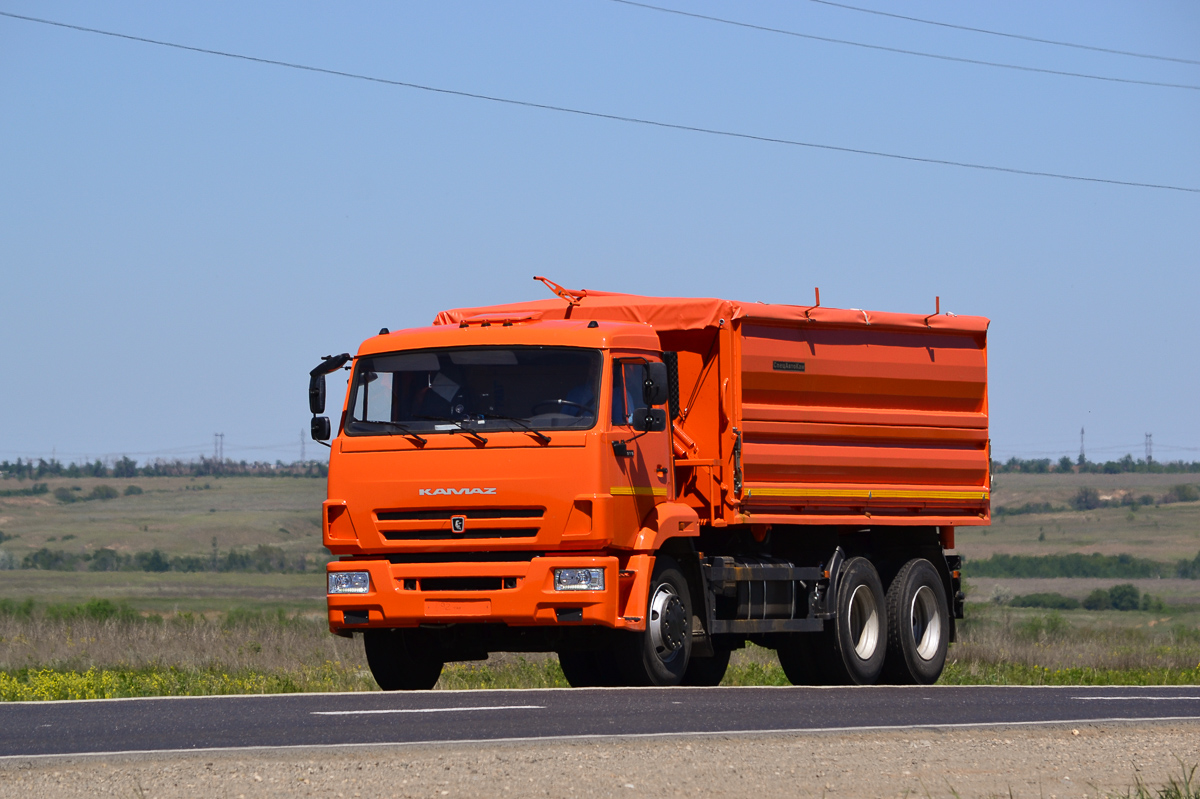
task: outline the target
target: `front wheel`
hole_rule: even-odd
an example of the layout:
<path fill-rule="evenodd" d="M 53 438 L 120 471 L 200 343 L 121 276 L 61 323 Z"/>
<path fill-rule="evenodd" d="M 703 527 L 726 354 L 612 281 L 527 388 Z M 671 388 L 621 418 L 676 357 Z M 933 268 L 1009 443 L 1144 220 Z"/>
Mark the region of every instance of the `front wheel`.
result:
<path fill-rule="evenodd" d="M 944 585 L 935 567 L 927 559 L 912 559 L 903 566 L 892 581 L 887 593 L 888 645 L 886 676 L 889 681 L 901 684 L 933 684 L 941 675 L 947 655 L 949 632 L 949 608 Z"/>
<path fill-rule="evenodd" d="M 560 666 L 569 685 L 574 688 L 597 687 L 611 687 L 620 686 L 621 676 L 610 652 L 598 651 L 560 651 L 558 655 Z"/>
<path fill-rule="evenodd" d="M 727 671 L 731 655 L 731 651 L 727 649 L 717 649 L 712 657 L 702 658 L 696 657 L 690 659 L 682 684 L 689 686 L 699 686 L 710 687 L 720 685 Z"/>
<path fill-rule="evenodd" d="M 619 654 L 619 663 L 627 684 L 638 686 L 671 686 L 681 684 L 688 670 L 691 648 L 691 628 L 692 610 L 690 594 L 686 581 L 674 560 L 666 556 L 658 556 L 652 575 L 646 617 L 646 629 L 641 632 L 626 633 Z"/>
<path fill-rule="evenodd" d="M 392 630 L 364 630 L 364 649 L 370 670 L 379 687 L 384 691 L 432 689 L 439 679 L 444 664 L 428 635 L 419 630 L 396 629 Z"/>

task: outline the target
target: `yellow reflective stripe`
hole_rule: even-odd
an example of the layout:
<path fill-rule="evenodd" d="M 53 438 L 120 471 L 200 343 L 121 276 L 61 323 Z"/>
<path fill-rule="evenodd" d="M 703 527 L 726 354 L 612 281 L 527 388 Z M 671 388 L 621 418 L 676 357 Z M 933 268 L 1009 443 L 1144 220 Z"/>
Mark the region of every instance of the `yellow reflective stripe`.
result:
<path fill-rule="evenodd" d="M 666 496 L 667 492 L 666 487 L 638 486 L 619 486 L 610 488 L 611 495 L 616 496 Z"/>
<path fill-rule="evenodd" d="M 963 499 L 988 499 L 988 492 L 984 490 L 976 491 L 910 491 L 886 489 L 822 489 L 800 488 L 755 488 L 751 490 L 752 496 L 767 497 L 773 496 L 782 497 L 830 497 L 864 499 L 880 498 L 893 499 L 940 499 L 944 500 Z"/>

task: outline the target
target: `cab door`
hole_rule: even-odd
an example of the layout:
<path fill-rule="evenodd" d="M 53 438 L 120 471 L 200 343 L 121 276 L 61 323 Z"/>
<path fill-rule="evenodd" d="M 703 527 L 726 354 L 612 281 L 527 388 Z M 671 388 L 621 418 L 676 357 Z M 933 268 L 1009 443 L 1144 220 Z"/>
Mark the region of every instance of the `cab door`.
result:
<path fill-rule="evenodd" d="M 609 490 L 613 497 L 613 543 L 618 546 L 630 545 L 655 505 L 665 502 L 671 494 L 672 472 L 669 429 L 645 429 L 649 409 L 656 409 L 660 418 L 665 417 L 665 401 L 655 404 L 647 384 L 651 376 L 650 363 L 661 364 L 661 359 L 651 356 L 614 354 L 611 367 L 611 402 L 607 443 Z"/>

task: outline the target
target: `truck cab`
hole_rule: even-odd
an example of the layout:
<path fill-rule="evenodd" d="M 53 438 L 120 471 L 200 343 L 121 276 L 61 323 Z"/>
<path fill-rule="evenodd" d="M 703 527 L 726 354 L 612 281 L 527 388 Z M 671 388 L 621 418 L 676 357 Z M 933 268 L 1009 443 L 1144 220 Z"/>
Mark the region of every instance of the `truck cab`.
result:
<path fill-rule="evenodd" d="M 328 498 L 323 507 L 324 545 L 341 559 L 329 565 L 328 620 L 334 633 L 368 632 L 394 650 L 402 638 L 420 640 L 432 663 L 482 657 L 495 648 L 579 649 L 571 627 L 645 632 L 645 597 L 661 525 L 674 534 L 698 534 L 698 517 L 692 508 L 671 502 L 673 473 L 666 409 L 669 378 L 657 337 L 649 325 L 589 320 L 540 320 L 492 315 L 460 324 L 383 334 L 366 341 L 346 366 L 350 375 L 338 432 L 331 445 Z"/>

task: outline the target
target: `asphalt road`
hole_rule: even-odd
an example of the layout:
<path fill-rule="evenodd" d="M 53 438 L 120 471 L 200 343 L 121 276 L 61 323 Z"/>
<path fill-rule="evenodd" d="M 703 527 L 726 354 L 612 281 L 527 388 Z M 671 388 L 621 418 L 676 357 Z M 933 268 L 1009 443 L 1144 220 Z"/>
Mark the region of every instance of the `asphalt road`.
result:
<path fill-rule="evenodd" d="M 967 687 L 580 689 L 458 692 L 305 694 L 12 703 L 0 703 L 0 757 L 125 752 L 182 751 L 260 747 L 305 747 L 648 735 L 839 731 L 916 727 L 944 727 L 1168 719 L 1200 720 L 1200 687 L 999 687 Z"/>

